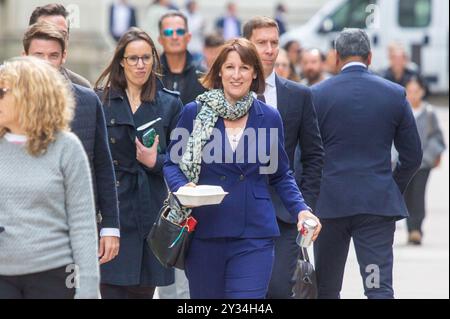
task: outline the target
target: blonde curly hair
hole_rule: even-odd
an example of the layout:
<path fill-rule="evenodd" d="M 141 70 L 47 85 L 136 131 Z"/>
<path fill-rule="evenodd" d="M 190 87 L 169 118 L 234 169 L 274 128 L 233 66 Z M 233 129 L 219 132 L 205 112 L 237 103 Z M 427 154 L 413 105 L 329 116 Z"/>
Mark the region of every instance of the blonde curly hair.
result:
<path fill-rule="evenodd" d="M 73 94 L 68 82 L 56 69 L 46 62 L 33 57 L 21 57 L 10 59 L 0 66 L 0 86 L 6 85 L 10 88 L 18 118 L 20 127 L 25 131 L 27 138 L 26 148 L 29 153 L 34 156 L 38 156 L 45 153 L 50 143 L 54 142 L 58 132 L 69 130 L 69 124 L 73 117 L 73 112 L 75 104 Z M 4 127 L 0 127 L 0 139 L 9 131 Z"/>

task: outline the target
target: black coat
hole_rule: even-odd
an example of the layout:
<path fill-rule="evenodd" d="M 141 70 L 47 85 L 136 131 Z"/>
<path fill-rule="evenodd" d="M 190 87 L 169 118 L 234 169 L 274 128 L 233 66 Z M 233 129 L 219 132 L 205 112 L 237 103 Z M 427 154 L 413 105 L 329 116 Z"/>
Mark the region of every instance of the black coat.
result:
<path fill-rule="evenodd" d="M 187 51 L 187 58 L 185 67 L 183 71 L 179 74 L 172 73 L 168 65 L 166 56 L 163 54 L 161 57 L 161 62 L 163 70 L 163 77 L 162 79 L 165 87 L 171 90 L 176 91 L 180 93 L 180 98 L 184 105 L 194 101 L 198 96 L 207 90 L 200 84 L 199 79 L 204 74 L 204 70 L 200 66 L 194 62 L 192 55 Z"/>
<path fill-rule="evenodd" d="M 111 91 L 109 95 L 104 101 L 104 108 L 111 151 L 116 174 L 121 226 L 121 245 L 119 255 L 112 261 L 102 266 L 102 283 L 127 286 L 135 285 L 152 286 L 165 286 L 173 283 L 174 279 L 173 269 L 166 269 L 158 262 L 145 242 L 146 237 L 150 230 L 167 195 L 167 188 L 162 173 L 162 169 L 165 157 L 164 153 L 170 141 L 170 133 L 176 126 L 182 106 L 181 102 L 177 95 L 164 89 L 158 89 L 156 98 L 153 103 L 144 102 L 134 114 L 132 114 L 126 94 L 119 91 Z M 136 151 L 135 140 L 137 133 L 136 128 L 159 117 L 163 120 L 154 125 L 160 140 L 161 152 L 158 156 L 156 166 L 151 170 L 136 160 Z M 98 92 L 102 99 L 102 93 Z"/>

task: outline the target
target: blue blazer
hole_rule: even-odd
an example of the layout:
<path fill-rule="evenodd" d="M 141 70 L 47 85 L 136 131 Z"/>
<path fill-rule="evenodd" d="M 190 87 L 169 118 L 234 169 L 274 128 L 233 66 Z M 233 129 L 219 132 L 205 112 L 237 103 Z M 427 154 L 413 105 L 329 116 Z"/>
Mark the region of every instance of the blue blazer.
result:
<path fill-rule="evenodd" d="M 338 75 L 317 85 L 312 87 L 313 98 L 325 151 L 325 163 L 316 213 L 320 218 L 336 218 L 362 214 L 369 214 L 385 216 L 407 217 L 408 213 L 402 195 L 407 185 L 420 165 L 422 157 L 421 145 L 414 117 L 405 96 L 405 90 L 400 86 L 371 73 L 364 66 L 352 66 L 345 69 Z M 400 155 L 400 163 L 392 174 L 391 168 L 391 149 L 393 141 Z"/>
<path fill-rule="evenodd" d="M 198 185 L 221 185 L 225 191 L 229 193 L 220 205 L 204 206 L 193 209 L 193 215 L 198 221 L 195 237 L 202 238 L 263 238 L 279 236 L 279 231 L 269 191 L 269 184 L 276 189 L 288 211 L 295 217 L 302 210 L 308 209 L 299 190 L 289 166 L 289 160 L 284 149 L 284 137 L 282 121 L 277 110 L 255 99 L 254 103 L 250 109 L 246 129 L 266 129 L 266 150 L 273 149 L 272 156 L 278 160 L 277 169 L 271 174 L 260 174 L 260 168 L 269 165 L 257 157 L 253 164 L 249 158 L 249 149 L 259 149 L 257 141 L 263 132 L 256 130 L 256 139 L 243 135 L 237 149 L 244 147 L 243 158 L 239 160 L 234 152 L 233 158 L 225 158 L 231 151 L 222 117 L 218 120 L 215 127 L 222 134 L 211 137 L 203 150 L 207 149 L 212 145 L 219 145 L 216 149 L 210 150 L 211 154 L 216 155 L 216 151 L 220 152 L 221 162 L 206 163 L 202 161 Z M 169 146 L 164 169 L 164 175 L 171 191 L 174 192 L 189 182 L 170 155 L 172 148 L 183 139 L 178 136 L 174 136 Z M 186 129 L 191 133 L 193 128 L 193 121 L 197 114 L 197 104 L 193 102 L 185 106 L 179 120 L 177 127 Z M 270 128 L 276 129 L 279 137 L 270 142 L 269 133 Z M 183 140 L 182 145 L 186 144 L 188 140 Z M 182 155 L 180 150 L 177 155 Z"/>

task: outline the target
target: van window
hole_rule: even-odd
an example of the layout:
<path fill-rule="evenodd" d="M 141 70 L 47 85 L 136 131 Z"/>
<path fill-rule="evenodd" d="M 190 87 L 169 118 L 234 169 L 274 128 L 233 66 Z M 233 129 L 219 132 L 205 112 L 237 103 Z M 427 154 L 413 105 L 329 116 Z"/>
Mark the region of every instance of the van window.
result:
<path fill-rule="evenodd" d="M 367 28 L 366 21 L 370 14 L 366 9 L 370 4 L 376 4 L 377 0 L 348 0 L 339 8 L 324 21 L 322 29 L 322 32 L 338 32 L 345 28 L 360 28 L 364 29 Z"/>
<path fill-rule="evenodd" d="M 426 27 L 430 25 L 431 19 L 431 7 L 432 5 L 431 0 L 399 0 L 399 25 L 403 27 L 410 27 L 414 28 L 421 27 Z"/>

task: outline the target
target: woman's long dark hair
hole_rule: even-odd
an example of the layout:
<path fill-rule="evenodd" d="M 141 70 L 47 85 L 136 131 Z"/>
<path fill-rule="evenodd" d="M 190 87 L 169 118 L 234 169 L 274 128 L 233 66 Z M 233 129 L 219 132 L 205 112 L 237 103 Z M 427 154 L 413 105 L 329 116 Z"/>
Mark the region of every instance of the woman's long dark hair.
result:
<path fill-rule="evenodd" d="M 110 63 L 102 73 L 96 82 L 95 85 L 96 90 L 104 90 L 103 101 L 104 103 L 109 95 L 111 89 L 123 91 L 127 88 L 127 82 L 125 76 L 124 70 L 120 63 L 124 57 L 125 51 L 128 44 L 134 41 L 145 41 L 152 47 L 153 63 L 152 71 L 147 81 L 143 86 L 141 93 L 141 102 L 153 102 L 156 96 L 157 84 L 157 78 L 161 73 L 161 66 L 159 57 L 153 41 L 147 33 L 138 28 L 134 27 L 128 30 L 120 39 L 115 50 L 113 57 Z"/>

